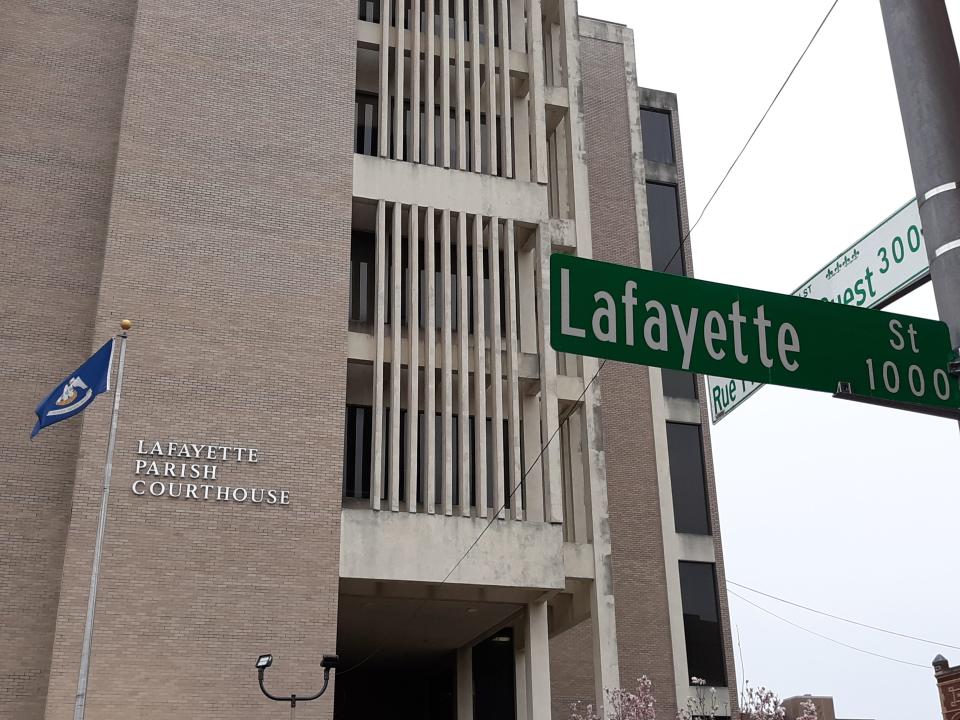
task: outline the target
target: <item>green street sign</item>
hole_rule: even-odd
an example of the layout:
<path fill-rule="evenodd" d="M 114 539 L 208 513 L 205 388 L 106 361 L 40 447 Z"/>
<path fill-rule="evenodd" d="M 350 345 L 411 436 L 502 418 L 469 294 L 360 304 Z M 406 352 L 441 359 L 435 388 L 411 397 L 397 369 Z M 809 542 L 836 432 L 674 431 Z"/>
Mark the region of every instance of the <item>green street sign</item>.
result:
<path fill-rule="evenodd" d="M 952 356 L 948 330 L 943 322 L 698 280 L 554 253 L 551 258 L 551 343 L 556 351 L 832 393 L 843 383 L 848 394 L 869 399 L 956 411 L 960 406 L 960 385 L 947 369 Z"/>

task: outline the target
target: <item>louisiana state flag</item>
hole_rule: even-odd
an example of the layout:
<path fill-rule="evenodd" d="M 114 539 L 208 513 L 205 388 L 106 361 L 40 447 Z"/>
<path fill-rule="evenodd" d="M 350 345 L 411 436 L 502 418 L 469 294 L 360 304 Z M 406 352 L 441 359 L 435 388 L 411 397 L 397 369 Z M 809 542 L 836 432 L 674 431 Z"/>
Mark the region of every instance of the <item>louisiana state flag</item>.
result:
<path fill-rule="evenodd" d="M 114 345 L 114 339 L 111 339 L 78 368 L 60 383 L 36 408 L 37 422 L 31 434 L 31 439 L 43 428 L 74 416 L 86 409 L 96 396 L 110 390 L 110 378 Z"/>

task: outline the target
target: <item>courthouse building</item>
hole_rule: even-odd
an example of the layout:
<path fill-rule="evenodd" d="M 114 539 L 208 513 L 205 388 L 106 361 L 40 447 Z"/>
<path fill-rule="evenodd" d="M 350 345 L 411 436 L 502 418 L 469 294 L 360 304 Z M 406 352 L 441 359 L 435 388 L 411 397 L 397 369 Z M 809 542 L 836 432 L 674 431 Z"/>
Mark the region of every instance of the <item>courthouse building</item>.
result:
<path fill-rule="evenodd" d="M 112 397 L 29 440 L 35 404 L 131 318 L 84 717 L 90 720 L 197 718 L 241 720 L 287 717 L 288 709 L 261 696 L 253 663 L 262 652 L 275 656 L 265 682 L 274 693 L 307 695 L 320 685 L 322 653 L 341 657 L 325 696 L 296 706 L 297 718 L 466 720 L 568 718 L 570 704 L 649 675 L 665 718 L 697 693 L 690 677 L 704 678 L 730 716 L 735 714 L 734 673 L 706 408 L 699 381 L 692 375 L 556 353 L 549 342 L 549 255 L 566 253 L 674 273 L 694 272 L 688 246 L 679 251 L 687 220 L 676 96 L 639 87 L 634 47 L 650 32 L 578 16 L 576 0 L 45 0 L 7 0 L 0 15 L 0 249 L 0 484 L 0 719 L 73 719 Z"/>

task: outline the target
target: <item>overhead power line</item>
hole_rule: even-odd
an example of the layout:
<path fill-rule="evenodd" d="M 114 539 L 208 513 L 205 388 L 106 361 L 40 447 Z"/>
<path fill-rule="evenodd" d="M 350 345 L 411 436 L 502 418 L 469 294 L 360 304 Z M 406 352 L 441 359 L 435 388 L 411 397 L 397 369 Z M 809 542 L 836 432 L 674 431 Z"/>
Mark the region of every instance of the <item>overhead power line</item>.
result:
<path fill-rule="evenodd" d="M 885 660 L 928 670 L 928 665 L 913 662 L 896 658 L 860 648 L 841 641 L 826 635 L 822 634 L 800 625 L 773 612 L 746 598 L 733 590 L 728 589 L 728 593 L 734 596 L 765 613 L 781 621 L 798 629 L 820 638 L 841 646 L 861 653 Z"/>
<path fill-rule="evenodd" d="M 924 638 L 894 631 L 846 618 L 800 604 L 756 589 L 727 579 L 727 584 L 749 591 L 770 599 L 801 609 L 836 620 L 883 633 L 894 636 L 928 644 L 936 647 L 960 650 L 960 646 L 929 640 Z"/>
<path fill-rule="evenodd" d="M 672 263 L 681 252 L 692 233 L 702 219 L 721 188 L 735 167 L 781 95 L 810 48 L 840 0 L 834 0 L 826 14 L 788 74 L 732 163 L 702 209 L 697 219 L 682 238 L 676 250 L 663 269 L 669 268 Z"/>

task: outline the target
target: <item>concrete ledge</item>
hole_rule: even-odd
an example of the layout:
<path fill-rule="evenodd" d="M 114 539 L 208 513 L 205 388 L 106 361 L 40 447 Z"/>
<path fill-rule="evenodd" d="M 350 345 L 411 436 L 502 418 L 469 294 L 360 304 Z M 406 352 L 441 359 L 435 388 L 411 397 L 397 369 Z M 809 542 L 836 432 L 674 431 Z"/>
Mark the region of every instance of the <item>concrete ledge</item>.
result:
<path fill-rule="evenodd" d="M 700 407 L 699 402 L 695 400 L 664 396 L 665 412 L 666 420 L 672 422 L 677 422 L 693 424 L 700 424 L 701 420 Z"/>
<path fill-rule="evenodd" d="M 354 165 L 353 196 L 360 198 L 428 207 L 510 219 L 521 222 L 537 224 L 548 220 L 547 187 L 542 185 L 482 174 L 355 154 Z"/>
<path fill-rule="evenodd" d="M 440 583 L 476 539 L 489 521 L 485 519 L 344 508 L 342 512 L 341 535 L 340 574 L 342 578 Z M 565 587 L 564 546 L 561 525 L 504 520 L 493 524 L 446 583 L 559 590 Z"/>

